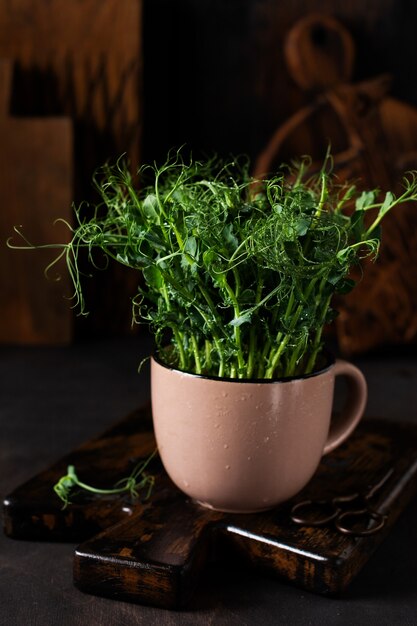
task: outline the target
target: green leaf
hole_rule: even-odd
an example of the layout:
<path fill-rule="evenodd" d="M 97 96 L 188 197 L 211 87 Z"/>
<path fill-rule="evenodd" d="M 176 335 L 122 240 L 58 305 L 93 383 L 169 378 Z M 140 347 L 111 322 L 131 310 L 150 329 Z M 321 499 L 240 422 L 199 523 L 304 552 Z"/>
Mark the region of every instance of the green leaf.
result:
<path fill-rule="evenodd" d="M 353 250 L 351 246 L 348 246 L 338 251 L 336 255 L 337 258 L 340 263 L 346 263 L 351 255 Z"/>
<path fill-rule="evenodd" d="M 245 323 L 249 323 L 251 320 L 251 314 L 249 313 L 242 313 L 239 317 L 235 318 L 228 323 L 234 327 L 238 327 Z"/>
<path fill-rule="evenodd" d="M 215 264 L 218 259 L 217 254 L 212 250 L 208 250 L 204 252 L 203 257 L 203 263 L 205 267 L 209 270 L 212 270 Z"/>
<path fill-rule="evenodd" d="M 151 221 L 155 223 L 158 221 L 158 202 L 155 194 L 148 194 L 144 200 L 142 204 L 143 212 L 146 217 Z"/>
<path fill-rule="evenodd" d="M 150 244 L 151 247 L 160 252 L 165 252 L 165 246 L 162 241 L 157 234 L 150 230 L 149 231 L 145 233 L 143 239 Z"/>
<path fill-rule="evenodd" d="M 164 282 L 163 277 L 158 267 L 154 265 L 151 265 L 143 269 L 144 278 L 148 286 L 154 289 L 159 290 L 163 286 Z"/>
<path fill-rule="evenodd" d="M 190 271 L 194 275 L 197 273 L 198 269 L 198 264 L 194 261 L 190 261 L 190 256 L 185 256 L 187 255 L 183 254 L 181 256 L 181 268 L 186 272 Z"/>
<path fill-rule="evenodd" d="M 385 197 L 384 201 L 379 210 L 378 214 L 378 218 L 381 218 L 390 210 L 395 199 L 394 195 L 389 191 L 388 191 L 385 196 Z"/>
<path fill-rule="evenodd" d="M 332 285 L 335 285 L 344 277 L 345 273 L 345 269 L 343 268 L 342 270 L 336 271 L 328 276 L 326 281 Z"/>
<path fill-rule="evenodd" d="M 233 224 L 228 224 L 224 227 L 223 232 L 223 236 L 226 242 L 230 244 L 235 248 L 238 246 L 238 240 L 234 233 L 233 232 Z"/>
<path fill-rule="evenodd" d="M 375 200 L 376 194 L 376 190 L 370 191 L 363 191 L 359 197 L 356 201 L 355 206 L 356 211 L 362 211 L 366 210 L 368 206 L 373 204 Z"/>
<path fill-rule="evenodd" d="M 197 249 L 197 242 L 195 237 L 191 235 L 186 241 L 184 247 L 184 251 L 189 254 L 193 257 L 195 258 L 196 257 Z"/>
<path fill-rule="evenodd" d="M 299 237 L 304 236 L 307 232 L 310 226 L 311 222 L 311 220 L 305 217 L 301 217 L 297 220 L 296 225 L 296 232 Z"/>
<path fill-rule="evenodd" d="M 127 256 L 128 255 L 124 254 L 117 253 L 116 258 L 116 260 L 120 263 L 124 265 L 129 265 L 129 261 Z"/>

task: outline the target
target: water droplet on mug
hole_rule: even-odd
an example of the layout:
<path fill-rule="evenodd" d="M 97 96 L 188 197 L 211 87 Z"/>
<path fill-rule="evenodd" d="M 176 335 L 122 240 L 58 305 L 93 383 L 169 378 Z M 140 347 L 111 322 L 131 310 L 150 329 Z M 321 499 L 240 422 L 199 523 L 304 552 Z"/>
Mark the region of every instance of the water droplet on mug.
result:
<path fill-rule="evenodd" d="M 228 395 L 228 393 L 226 392 L 222 392 L 222 396 L 225 397 L 229 396 Z"/>
<path fill-rule="evenodd" d="M 215 423 L 214 426 L 215 429 L 218 429 L 220 425 L 219 423 Z"/>
<path fill-rule="evenodd" d="M 264 438 L 264 442 L 267 443 L 269 440 L 270 439 L 268 435 L 267 437 Z"/>
<path fill-rule="evenodd" d="M 227 470 L 229 470 L 231 466 L 230 465 L 226 465 L 225 468 Z"/>
<path fill-rule="evenodd" d="M 223 448 L 224 446 L 224 449 L 228 449 L 229 445 L 228 447 L 228 444 L 224 444 Z"/>
<path fill-rule="evenodd" d="M 184 480 L 183 483 L 185 487 L 189 487 L 189 483 L 188 482 Z"/>
<path fill-rule="evenodd" d="M 247 459 L 249 462 L 251 460 L 251 456 L 248 456 Z"/>

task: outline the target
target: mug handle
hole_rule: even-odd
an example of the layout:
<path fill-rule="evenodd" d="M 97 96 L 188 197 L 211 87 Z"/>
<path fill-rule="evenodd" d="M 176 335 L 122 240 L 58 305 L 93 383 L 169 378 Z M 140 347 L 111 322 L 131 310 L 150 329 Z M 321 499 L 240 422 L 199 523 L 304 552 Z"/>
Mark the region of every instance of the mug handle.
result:
<path fill-rule="evenodd" d="M 331 424 L 327 440 L 325 445 L 323 455 L 327 454 L 336 448 L 347 439 L 356 427 L 362 416 L 366 405 L 367 397 L 367 385 L 365 377 L 357 367 L 345 360 L 337 359 L 334 368 L 334 375 L 347 377 L 348 385 L 348 399 L 340 417 L 335 423 Z"/>

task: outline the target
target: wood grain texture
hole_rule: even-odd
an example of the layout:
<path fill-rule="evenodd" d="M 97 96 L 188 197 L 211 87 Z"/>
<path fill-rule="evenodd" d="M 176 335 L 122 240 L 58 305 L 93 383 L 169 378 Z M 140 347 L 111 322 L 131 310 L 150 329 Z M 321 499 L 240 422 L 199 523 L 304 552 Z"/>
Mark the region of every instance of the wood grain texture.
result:
<path fill-rule="evenodd" d="M 292 27 L 285 40 L 285 49 L 288 71 L 303 91 L 310 92 L 310 102 L 302 107 L 277 128 L 255 163 L 255 177 L 261 177 L 277 168 L 281 162 L 307 154 L 312 155 L 314 168 L 319 168 L 330 142 L 335 171 L 341 180 L 354 180 L 359 187 L 392 190 L 401 196 L 403 175 L 406 171 L 417 167 L 417 109 L 390 97 L 390 79 L 385 75 L 357 83 L 351 81 L 351 72 L 355 48 L 352 36 L 342 23 L 326 15 L 316 14 L 302 18 Z M 384 222 L 381 252 L 377 265 L 367 262 L 352 275 L 359 284 L 350 295 L 337 299 L 341 315 L 336 322 L 340 344 L 346 355 L 388 344 L 406 343 L 417 338 L 417 311 L 416 280 L 417 247 L 414 235 L 417 223 L 414 206 L 405 206 L 393 211 Z"/>
<path fill-rule="evenodd" d="M 14 96 L 12 103 L 13 110 L 22 115 L 39 115 L 66 114 L 74 120 L 76 135 L 77 175 L 86 177 L 89 182 L 92 171 L 110 157 L 117 157 L 123 152 L 128 152 L 135 166 L 139 157 L 139 140 L 142 118 L 140 105 L 141 71 L 140 37 L 141 27 L 141 0 L 78 0 L 69 3 L 64 0 L 37 1 L 33 0 L 6 0 L 2 5 L 0 15 L 0 56 L 12 59 L 16 63 Z"/>
<path fill-rule="evenodd" d="M 140 162 L 140 147 L 143 118 L 142 99 L 141 0 L 77 0 L 70 2 L 63 0 L 7 0 L 0 5 L 0 57 L 10 58 L 14 63 L 12 96 L 10 106 L 13 115 L 21 117 L 47 117 L 66 116 L 72 119 L 74 134 L 74 148 L 71 202 L 99 201 L 91 181 L 93 173 L 108 160 L 114 162 L 124 153 L 134 171 Z M 81 324 L 76 317 L 74 323 L 77 336 L 97 333 L 125 333 L 131 331 L 131 314 L 130 299 L 137 291 L 137 274 L 112 263 L 107 273 L 96 272 L 94 281 L 84 280 L 84 289 L 91 307 L 91 316 Z M 90 272 L 87 261 L 82 260 L 81 264 L 86 274 Z M 47 172 L 40 184 L 46 187 L 49 182 Z M 40 272 L 36 283 L 40 284 L 44 278 Z M 67 214 L 65 208 L 57 215 L 63 217 Z M 32 231 L 33 240 L 38 232 Z"/>
<path fill-rule="evenodd" d="M 99 499 L 85 495 L 63 512 L 51 487 L 69 463 L 74 463 L 80 476 L 95 483 L 110 484 L 125 474 L 131 463 L 147 455 L 154 446 L 148 410 L 142 409 L 81 448 L 13 492 L 4 502 L 5 531 L 12 538 L 62 540 L 87 539 L 76 550 L 74 562 L 74 580 L 77 587 L 89 593 L 167 608 L 186 606 L 209 558 L 227 551 L 259 568 L 275 573 L 280 578 L 319 594 L 338 594 L 348 586 L 389 531 L 417 488 L 417 428 L 411 424 L 397 424 L 375 420 L 364 421 L 344 446 L 324 458 L 314 478 L 296 498 L 269 512 L 249 515 L 230 515 L 211 511 L 194 504 L 172 485 L 157 461 L 151 470 L 156 476 L 156 486 L 149 502 L 132 504 L 125 498 Z M 394 473 L 379 495 L 374 507 L 388 516 L 386 526 L 377 534 L 366 537 L 353 537 L 340 534 L 333 527 L 313 528 L 295 525 L 289 518 L 292 503 L 308 498 L 325 498 L 355 491 L 378 479 L 386 464 L 394 466 Z"/>
<path fill-rule="evenodd" d="M 71 120 L 67 118 L 15 118 L 8 116 L 12 71 L 12 62 L 3 60 L 0 64 L 0 135 L 1 139 L 0 156 L 0 237 L 0 283 L 2 290 L 2 300 L 0 310 L 0 342 L 23 344 L 65 344 L 72 338 L 72 316 L 67 301 L 62 297 L 70 295 L 69 279 L 62 262 L 57 265 L 49 280 L 45 280 L 43 274 L 45 267 L 54 259 L 54 253 L 43 251 L 36 252 L 9 250 L 4 243 L 14 234 L 13 242 L 17 245 L 25 244 L 14 232 L 13 228 L 23 226 L 24 234 L 38 244 L 48 244 L 57 241 L 64 243 L 69 239 L 69 230 L 61 224 L 54 226 L 54 221 L 59 217 L 71 222 L 73 136 Z M 59 283 L 55 280 L 58 275 L 61 279 Z"/>

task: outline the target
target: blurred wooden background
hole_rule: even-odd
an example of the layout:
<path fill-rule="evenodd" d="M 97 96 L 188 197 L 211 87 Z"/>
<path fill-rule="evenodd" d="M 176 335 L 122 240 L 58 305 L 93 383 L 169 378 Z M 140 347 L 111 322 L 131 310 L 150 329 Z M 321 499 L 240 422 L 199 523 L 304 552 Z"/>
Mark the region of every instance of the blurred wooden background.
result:
<path fill-rule="evenodd" d="M 126 153 L 133 167 L 138 166 L 141 144 L 140 139 L 143 120 L 141 85 L 142 71 L 141 22 L 141 0 L 6 0 L 0 4 L 0 56 L 13 64 L 12 86 L 8 112 L 10 125 L 30 118 L 34 125 L 62 115 L 72 124 L 73 135 L 71 153 L 67 156 L 68 142 L 56 142 L 55 159 L 68 159 L 67 175 L 72 179 L 62 201 L 55 201 L 56 194 L 62 191 L 62 175 L 54 176 L 48 151 L 48 140 L 43 151 L 40 144 L 35 162 L 27 159 L 26 142 L 33 139 L 22 136 L 13 153 L 8 153 L 6 143 L 2 142 L 2 160 L 8 163 L 7 169 L 0 169 L 1 202 L 9 217 L 3 224 L 1 235 L 3 241 L 11 234 L 10 223 L 21 223 L 27 236 L 37 244 L 62 242 L 62 231 L 52 227 L 53 219 L 64 217 L 71 222 L 71 201 L 94 200 L 91 179 L 93 172 L 107 160 Z M 7 318 L 8 329 L 0 337 L 7 341 L 21 343 L 48 343 L 65 342 L 75 335 L 84 336 L 93 333 L 116 333 L 130 329 L 129 295 L 135 294 L 136 277 L 113 265 L 107 275 L 97 273 L 94 280 L 85 281 L 91 316 L 81 323 L 69 310 L 69 303 L 61 298 L 54 308 L 44 294 L 53 292 L 52 301 L 60 295 L 54 285 L 44 286 L 45 254 L 3 251 L 0 258 L 3 264 L 2 281 L 7 281 Z M 9 172 L 14 166 L 13 159 L 19 163 L 20 202 L 12 192 L 6 194 Z M 20 276 L 19 298 L 16 289 L 16 278 L 10 270 L 15 262 L 25 265 L 27 282 Z M 47 323 L 42 324 L 42 332 L 35 332 L 36 320 L 43 307 Z M 38 185 L 34 187 L 28 182 L 34 175 L 34 166 Z M 31 226 L 36 220 L 43 225 L 41 230 Z M 22 259 L 29 254 L 32 264 Z M 9 136 L 14 130 L 5 127 Z"/>
<path fill-rule="evenodd" d="M 0 6 L 0 56 L 12 59 L 14 69 L 9 117 L 65 116 L 71 120 L 74 135 L 72 197 L 77 201 L 91 198 L 91 172 L 107 159 L 127 151 L 133 163 L 163 160 L 169 148 L 185 144 L 195 155 L 245 153 L 255 162 L 278 127 L 317 96 L 314 89 L 300 89 L 288 70 L 284 54 L 285 37 L 296 22 L 310 13 L 320 13 L 337 18 L 352 35 L 356 51 L 351 78 L 352 85 L 385 73 L 391 76 L 390 97 L 403 104 L 417 106 L 417 52 L 414 29 L 417 17 L 417 5 L 408 0 L 282 0 L 141 0 L 87 0 L 72 2 L 64 0 L 5 0 Z M 136 277 L 116 268 L 89 281 L 91 319 L 75 326 L 75 337 L 91 333 L 126 332 L 129 327 L 129 296 L 134 293 Z M 365 333 L 356 346 L 347 338 L 361 329 L 340 327 L 347 351 L 356 351 L 386 342 L 401 343 L 415 339 L 412 299 L 402 293 L 400 300 L 391 299 L 392 316 L 402 307 L 404 314 L 399 327 L 393 333 L 389 323 L 376 319 L 369 307 L 365 313 Z M 404 220 L 409 238 L 390 249 L 389 255 L 400 255 L 406 249 L 406 264 L 411 265 L 416 219 L 408 214 Z M 356 301 L 346 308 L 348 318 L 360 320 L 361 311 Z M 402 268 L 391 264 L 385 281 L 394 281 Z M 411 267 L 404 288 L 410 293 L 416 280 Z M 383 306 L 385 294 L 384 289 L 374 297 L 378 307 Z M 379 327 L 372 341 L 368 341 L 369 329 Z M 402 226 L 396 241 L 405 237 Z M 10 233 L 0 232 L 2 240 Z M 69 208 L 62 207 L 61 216 Z"/>
<path fill-rule="evenodd" d="M 295 22 L 310 13 L 325 13 L 339 19 L 352 34 L 356 47 L 353 81 L 359 81 L 385 72 L 393 75 L 392 95 L 417 106 L 417 48 L 414 43 L 417 5 L 409 0 L 261 0 L 144 0 L 144 89 L 146 120 L 144 127 L 144 147 L 146 157 L 163 156 L 167 146 L 179 145 L 186 141 L 198 152 L 217 150 L 221 153 L 244 152 L 254 159 L 263 148 L 278 125 L 309 100 L 310 96 L 296 85 L 287 71 L 283 48 L 285 35 Z"/>

